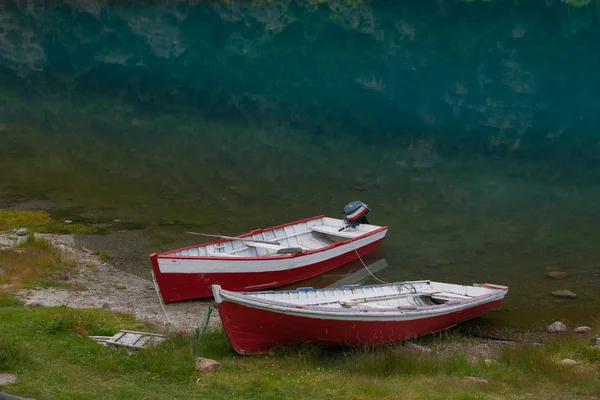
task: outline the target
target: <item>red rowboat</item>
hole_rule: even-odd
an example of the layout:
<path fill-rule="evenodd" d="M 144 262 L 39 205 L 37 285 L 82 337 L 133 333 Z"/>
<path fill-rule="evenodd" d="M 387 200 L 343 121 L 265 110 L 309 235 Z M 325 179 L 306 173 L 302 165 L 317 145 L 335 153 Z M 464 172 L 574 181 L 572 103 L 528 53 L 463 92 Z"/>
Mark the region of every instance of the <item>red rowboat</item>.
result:
<path fill-rule="evenodd" d="M 387 233 L 388 227 L 362 223 L 346 218 L 344 220 L 320 216 L 315 217 L 265 229 L 258 229 L 234 238 L 220 239 L 207 243 L 195 245 L 150 256 L 155 280 L 162 298 L 166 303 L 183 300 L 207 297 L 212 296 L 211 285 L 217 284 L 226 289 L 237 291 L 251 291 L 280 286 L 304 280 L 331 270 L 378 249 Z M 357 216 L 363 222 L 367 221 L 363 213 Z"/>
<path fill-rule="evenodd" d="M 380 345 L 400 342 L 449 328 L 499 307 L 509 289 L 504 286 L 488 284 L 467 286 L 425 280 L 381 285 L 352 286 L 320 289 L 305 288 L 285 291 L 269 291 L 240 293 L 224 290 L 218 284 L 212 287 L 213 293 L 226 334 L 234 350 L 240 354 L 254 354 L 267 351 L 274 346 L 298 342 L 308 342 L 339 345 Z"/>

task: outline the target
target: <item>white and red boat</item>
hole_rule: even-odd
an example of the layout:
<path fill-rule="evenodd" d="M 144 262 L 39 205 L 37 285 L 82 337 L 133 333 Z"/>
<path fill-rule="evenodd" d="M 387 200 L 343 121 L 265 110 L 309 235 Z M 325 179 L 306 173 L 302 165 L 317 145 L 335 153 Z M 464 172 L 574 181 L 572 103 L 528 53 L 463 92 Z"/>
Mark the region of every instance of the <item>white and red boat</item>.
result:
<path fill-rule="evenodd" d="M 486 284 L 468 286 L 435 282 L 426 280 L 380 285 L 352 286 L 319 289 L 305 288 L 284 291 L 234 292 L 222 289 L 218 284 L 212 287 L 213 293 L 226 334 L 234 350 L 240 354 L 254 354 L 267 351 L 274 346 L 300 342 L 308 342 L 335 345 L 380 345 L 400 342 L 446 329 L 499 307 L 509 289 L 505 286 Z"/>
<path fill-rule="evenodd" d="M 340 219 L 318 216 L 266 229 L 260 229 L 232 238 L 222 238 L 211 242 L 151 255 L 153 274 L 163 301 L 167 303 L 182 300 L 208 297 L 212 295 L 211 285 L 217 284 L 226 289 L 237 291 L 252 291 L 281 286 L 313 277 L 338 267 L 379 248 L 389 227 L 368 224 L 365 215 L 369 208 L 362 202 L 354 202 L 345 207 L 346 218 Z"/>

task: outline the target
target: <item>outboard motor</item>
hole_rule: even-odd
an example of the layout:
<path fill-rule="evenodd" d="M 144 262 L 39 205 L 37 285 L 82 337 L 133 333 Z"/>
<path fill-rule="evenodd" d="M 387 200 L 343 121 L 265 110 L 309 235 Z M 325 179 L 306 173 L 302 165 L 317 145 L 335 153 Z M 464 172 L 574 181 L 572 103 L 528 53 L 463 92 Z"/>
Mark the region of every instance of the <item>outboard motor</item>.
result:
<path fill-rule="evenodd" d="M 350 203 L 345 206 L 343 211 L 345 215 L 344 221 L 346 225 L 342 228 L 338 230 L 341 231 L 349 227 L 355 228 L 362 223 L 367 224 L 369 223 L 367 219 L 366 215 L 370 210 L 367 204 L 366 204 L 361 201 L 355 201 Z"/>

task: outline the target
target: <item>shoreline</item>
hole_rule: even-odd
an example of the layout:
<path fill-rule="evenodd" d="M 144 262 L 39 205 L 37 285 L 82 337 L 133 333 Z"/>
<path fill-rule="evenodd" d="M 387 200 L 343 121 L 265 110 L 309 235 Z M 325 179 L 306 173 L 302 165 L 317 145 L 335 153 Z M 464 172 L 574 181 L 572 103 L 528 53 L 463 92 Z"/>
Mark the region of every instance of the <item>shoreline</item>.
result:
<path fill-rule="evenodd" d="M 123 271 L 104 261 L 90 250 L 78 244 L 73 234 L 60 235 L 35 233 L 36 237 L 44 238 L 51 243 L 53 247 L 75 263 L 75 269 L 65 280 L 69 287 L 64 288 L 29 288 L 16 290 L 15 297 L 26 302 L 26 307 L 45 306 L 58 306 L 65 305 L 72 308 L 94 308 L 133 315 L 138 320 L 152 323 L 162 330 L 169 332 L 193 332 L 203 327 L 203 316 L 208 312 L 211 302 L 202 300 L 167 304 L 162 305 L 152 281 Z M 208 324 L 209 328 L 221 327 L 218 310 L 214 309 Z M 5 238 L 9 235 L 1 235 L 0 238 Z"/>

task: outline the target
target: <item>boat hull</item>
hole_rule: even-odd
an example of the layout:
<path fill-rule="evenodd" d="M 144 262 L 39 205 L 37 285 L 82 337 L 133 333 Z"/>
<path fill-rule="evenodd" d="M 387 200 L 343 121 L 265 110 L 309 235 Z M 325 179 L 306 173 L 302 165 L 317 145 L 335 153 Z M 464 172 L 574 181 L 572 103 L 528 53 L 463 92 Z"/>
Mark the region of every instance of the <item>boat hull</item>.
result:
<path fill-rule="evenodd" d="M 256 308 L 226 300 L 219 304 L 219 313 L 227 336 L 234 350 L 239 354 L 256 354 L 265 352 L 275 346 L 301 342 L 307 342 L 331 345 L 381 345 L 397 343 L 450 328 L 461 322 L 471 319 L 499 307 L 503 299 L 496 300 L 440 315 L 434 315 L 402 320 L 374 320 L 318 318 L 294 315 Z"/>
<path fill-rule="evenodd" d="M 271 260 L 212 260 L 177 257 L 173 258 L 151 254 L 151 259 L 154 275 L 158 285 L 162 299 L 166 303 L 207 297 L 212 296 L 211 285 L 218 284 L 224 289 L 234 291 L 247 291 L 262 290 L 282 286 L 310 278 L 339 267 L 376 250 L 380 247 L 387 231 L 387 227 L 355 241 L 348 241 L 332 248 L 304 255 L 281 257 Z"/>

